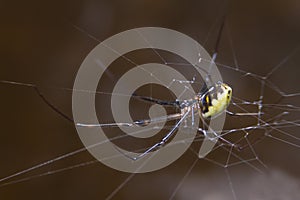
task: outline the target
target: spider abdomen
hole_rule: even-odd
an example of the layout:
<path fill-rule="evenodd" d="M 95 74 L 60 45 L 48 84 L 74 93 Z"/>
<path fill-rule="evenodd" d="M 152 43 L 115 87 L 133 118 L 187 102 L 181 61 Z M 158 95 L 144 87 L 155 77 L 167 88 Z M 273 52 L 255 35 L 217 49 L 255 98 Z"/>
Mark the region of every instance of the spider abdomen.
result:
<path fill-rule="evenodd" d="M 201 113 L 203 118 L 210 118 L 215 117 L 226 109 L 230 102 L 232 94 L 232 90 L 227 84 L 221 83 L 217 83 L 217 84 L 210 88 L 201 98 L 199 104 L 200 102 Z"/>

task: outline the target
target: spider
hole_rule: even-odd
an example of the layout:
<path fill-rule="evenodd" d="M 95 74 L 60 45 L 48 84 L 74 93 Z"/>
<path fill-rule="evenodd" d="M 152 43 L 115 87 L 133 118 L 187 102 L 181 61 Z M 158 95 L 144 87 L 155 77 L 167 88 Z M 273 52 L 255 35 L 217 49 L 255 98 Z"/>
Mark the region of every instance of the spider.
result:
<path fill-rule="evenodd" d="M 133 94 L 134 97 L 139 99 L 145 101 L 165 106 L 172 106 L 180 109 L 180 113 L 171 114 L 166 116 L 152 119 L 137 120 L 131 123 L 119 123 L 97 124 L 89 124 L 77 123 L 76 126 L 89 127 L 107 127 L 120 126 L 135 127 L 145 126 L 153 122 L 154 123 L 160 122 L 166 120 L 178 120 L 174 126 L 161 140 L 150 147 L 136 157 L 128 157 L 133 160 L 137 160 L 143 157 L 150 152 L 161 147 L 166 144 L 168 140 L 172 137 L 177 129 L 186 118 L 191 117 L 192 119 L 192 124 L 194 124 L 194 120 L 195 114 L 199 115 L 201 119 L 210 119 L 216 117 L 220 114 L 225 111 L 229 104 L 231 100 L 232 94 L 232 88 L 226 84 L 221 82 L 217 82 L 208 89 L 205 85 L 198 94 L 196 94 L 194 98 L 186 100 L 178 101 L 180 100 L 170 101 L 166 101 L 149 97 L 144 96 L 140 96 Z M 228 112 L 230 114 L 234 113 Z M 235 113 L 234 115 L 239 115 Z"/>

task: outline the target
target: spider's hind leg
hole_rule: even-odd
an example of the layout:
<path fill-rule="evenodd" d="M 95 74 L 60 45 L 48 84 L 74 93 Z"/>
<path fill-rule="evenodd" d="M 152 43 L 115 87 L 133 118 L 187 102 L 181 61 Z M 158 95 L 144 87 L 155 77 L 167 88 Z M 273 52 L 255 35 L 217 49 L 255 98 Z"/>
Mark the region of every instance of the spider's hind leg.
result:
<path fill-rule="evenodd" d="M 118 151 L 128 158 L 134 161 L 136 161 L 142 158 L 151 152 L 157 150 L 165 145 L 176 132 L 175 132 L 181 124 L 186 118 L 190 113 L 192 111 L 188 111 L 184 113 L 180 119 L 175 125 L 161 140 L 150 147 L 148 148 L 143 152 L 137 156 L 135 157 L 131 157 L 130 155 L 126 154 L 121 150 L 117 148 Z"/>

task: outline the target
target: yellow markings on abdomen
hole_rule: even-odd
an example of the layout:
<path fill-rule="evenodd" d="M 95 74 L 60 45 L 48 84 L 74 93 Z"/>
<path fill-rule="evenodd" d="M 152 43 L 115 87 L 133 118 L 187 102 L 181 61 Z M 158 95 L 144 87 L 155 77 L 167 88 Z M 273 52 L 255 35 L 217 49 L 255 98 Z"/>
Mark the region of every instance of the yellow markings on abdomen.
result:
<path fill-rule="evenodd" d="M 205 98 L 203 98 L 201 103 L 202 107 L 202 116 L 205 118 L 210 118 L 215 117 L 219 114 L 226 110 L 226 109 L 230 102 L 232 94 L 232 89 L 226 84 L 222 83 L 220 84 L 216 84 L 214 90 L 210 91 L 209 93 L 205 95 Z"/>

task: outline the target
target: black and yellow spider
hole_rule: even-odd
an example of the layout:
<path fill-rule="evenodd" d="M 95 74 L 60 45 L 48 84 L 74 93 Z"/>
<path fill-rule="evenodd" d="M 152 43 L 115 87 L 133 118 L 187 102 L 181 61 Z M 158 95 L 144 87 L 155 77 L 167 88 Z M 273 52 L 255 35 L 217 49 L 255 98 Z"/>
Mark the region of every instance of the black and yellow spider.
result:
<path fill-rule="evenodd" d="M 226 84 L 219 81 L 209 88 L 205 87 L 202 89 L 200 93 L 196 94 L 194 98 L 186 100 L 178 101 L 180 100 L 170 101 L 166 101 L 149 97 L 134 95 L 133 96 L 141 100 L 146 101 L 165 106 L 172 106 L 180 109 L 180 112 L 157 118 L 151 119 L 137 120 L 131 123 L 119 123 L 97 124 L 89 124 L 77 123 L 76 126 L 87 127 L 108 127 L 121 126 L 134 127 L 145 126 L 151 123 L 156 123 L 164 121 L 178 120 L 174 126 L 161 140 L 150 147 L 136 157 L 130 157 L 133 161 L 143 157 L 148 153 L 163 146 L 173 135 L 182 122 L 190 116 L 193 124 L 195 114 L 199 115 L 201 119 L 209 119 L 217 116 L 221 113 L 225 111 L 229 104 L 231 100 L 232 95 L 232 91 L 231 87 Z"/>

